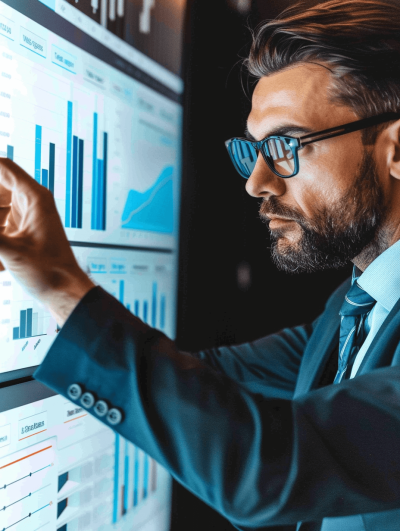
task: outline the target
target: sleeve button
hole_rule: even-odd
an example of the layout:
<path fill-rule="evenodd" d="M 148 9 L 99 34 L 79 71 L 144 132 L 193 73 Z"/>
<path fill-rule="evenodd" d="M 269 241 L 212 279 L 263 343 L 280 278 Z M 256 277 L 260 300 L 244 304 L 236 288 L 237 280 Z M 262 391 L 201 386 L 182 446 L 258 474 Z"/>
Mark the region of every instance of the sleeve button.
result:
<path fill-rule="evenodd" d="M 111 408 L 107 415 L 107 421 L 108 421 L 110 425 L 115 426 L 119 424 L 122 420 L 122 414 L 120 410 L 116 408 Z"/>
<path fill-rule="evenodd" d="M 87 409 L 89 409 L 94 405 L 95 401 L 95 399 L 92 393 L 88 392 L 87 392 L 83 394 L 80 400 L 81 404 Z"/>
<path fill-rule="evenodd" d="M 77 400 L 81 397 L 82 393 L 82 389 L 80 385 L 76 384 L 73 384 L 69 386 L 67 392 L 69 398 L 73 400 Z"/>
<path fill-rule="evenodd" d="M 109 409 L 107 404 L 106 402 L 102 400 L 98 400 L 95 405 L 94 407 L 94 411 L 97 415 L 99 417 L 103 417 L 107 414 Z"/>

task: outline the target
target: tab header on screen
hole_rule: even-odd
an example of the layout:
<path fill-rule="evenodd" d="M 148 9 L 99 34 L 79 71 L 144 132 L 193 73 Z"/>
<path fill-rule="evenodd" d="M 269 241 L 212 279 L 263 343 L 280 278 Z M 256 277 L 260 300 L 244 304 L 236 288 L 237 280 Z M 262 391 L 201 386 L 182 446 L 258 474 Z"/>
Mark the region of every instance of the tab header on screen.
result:
<path fill-rule="evenodd" d="M 67 70 L 73 73 L 76 73 L 76 66 L 77 58 L 73 55 L 58 47 L 52 44 L 52 62 L 58 66 Z"/>
<path fill-rule="evenodd" d="M 45 40 L 32 32 L 21 26 L 20 31 L 20 45 L 29 50 L 45 58 L 47 57 L 47 44 Z"/>

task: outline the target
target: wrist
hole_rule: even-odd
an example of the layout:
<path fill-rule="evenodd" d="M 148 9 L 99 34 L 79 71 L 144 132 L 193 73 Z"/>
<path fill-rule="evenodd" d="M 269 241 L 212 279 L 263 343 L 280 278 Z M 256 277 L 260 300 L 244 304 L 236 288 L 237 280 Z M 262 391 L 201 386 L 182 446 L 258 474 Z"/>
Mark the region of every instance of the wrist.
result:
<path fill-rule="evenodd" d="M 81 269 L 69 275 L 56 285 L 57 286 L 47 290 L 41 297 L 41 301 L 48 309 L 61 328 L 79 303 L 91 289 L 97 286 Z"/>

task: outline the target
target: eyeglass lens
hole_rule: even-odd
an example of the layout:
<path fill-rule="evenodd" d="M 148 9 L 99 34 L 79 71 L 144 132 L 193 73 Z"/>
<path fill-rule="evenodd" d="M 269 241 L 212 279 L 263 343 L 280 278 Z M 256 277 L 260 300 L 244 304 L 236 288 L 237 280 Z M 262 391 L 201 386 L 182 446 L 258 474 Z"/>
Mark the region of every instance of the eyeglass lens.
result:
<path fill-rule="evenodd" d="M 239 139 L 235 139 L 230 142 L 228 149 L 232 160 L 238 172 L 245 178 L 249 178 L 253 171 L 256 164 L 258 155 L 257 150 L 253 147 L 251 143 Z"/>
<path fill-rule="evenodd" d="M 295 161 L 292 150 L 290 146 L 287 142 L 285 138 L 274 138 L 276 139 L 271 139 L 267 142 L 270 155 L 269 159 L 270 159 L 274 168 L 280 175 L 285 176 L 291 176 L 295 171 Z"/>
<path fill-rule="evenodd" d="M 290 146 L 286 142 L 284 138 L 275 138 L 267 141 L 268 146 L 263 145 L 263 153 L 268 160 L 270 167 L 274 169 L 277 173 L 283 176 L 291 176 L 295 171 L 295 160 Z M 246 179 L 250 177 L 256 165 L 258 154 L 251 142 L 239 139 L 235 139 L 230 142 L 228 149 L 232 160 L 238 172 Z"/>

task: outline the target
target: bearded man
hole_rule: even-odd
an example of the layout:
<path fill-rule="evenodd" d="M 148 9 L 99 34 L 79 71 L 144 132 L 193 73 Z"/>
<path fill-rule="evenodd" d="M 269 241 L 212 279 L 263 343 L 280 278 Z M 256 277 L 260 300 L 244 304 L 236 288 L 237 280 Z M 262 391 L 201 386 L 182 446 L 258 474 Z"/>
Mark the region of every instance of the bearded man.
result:
<path fill-rule="evenodd" d="M 333 0 L 307 10 L 299 5 L 257 28 L 247 67 L 257 79 L 245 138 L 228 139 L 226 146 L 235 168 L 246 181 L 247 193 L 262 200 L 260 215 L 268 223 L 274 242 L 272 253 L 277 266 L 292 273 L 340 267 L 352 260 L 354 275 L 331 295 L 321 316 L 310 324 L 283 331 L 245 345 L 213 349 L 193 354 L 179 352 L 171 340 L 142 322 L 93 282 L 78 266 L 66 238 L 51 194 L 10 161 L 3 161 L 0 167 L 1 221 L 0 258 L 5 268 L 52 312 L 62 330 L 34 377 L 83 407 L 161 463 L 179 481 L 241 529 L 266 528 L 333 531 L 395 531 L 400 527 L 400 5 L 389 0 Z M 294 297 L 288 304 L 303 304 Z"/>

